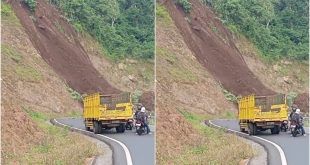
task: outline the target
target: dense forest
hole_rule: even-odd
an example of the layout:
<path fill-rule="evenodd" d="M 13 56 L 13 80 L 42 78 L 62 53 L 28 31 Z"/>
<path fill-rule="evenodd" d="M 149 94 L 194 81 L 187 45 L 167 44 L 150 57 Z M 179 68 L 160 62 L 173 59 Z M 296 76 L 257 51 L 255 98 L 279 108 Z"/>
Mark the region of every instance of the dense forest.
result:
<path fill-rule="evenodd" d="M 284 58 L 300 60 L 308 60 L 309 58 L 308 52 L 309 44 L 309 40 L 308 29 L 309 25 L 308 20 L 308 14 L 309 2 L 306 0 L 202 0 L 205 4 L 213 8 L 217 12 L 223 23 L 236 33 L 240 33 L 244 35 L 254 43 L 261 52 L 262 55 L 268 59 L 279 59 Z M 184 6 L 189 4 L 182 2 L 188 0 L 178 0 Z"/>
<path fill-rule="evenodd" d="M 114 59 L 129 58 L 149 59 L 154 57 L 154 19 L 155 21 L 154 12 L 154 1 L 150 0 L 49 0 L 49 2 L 58 7 L 75 27 L 78 31 L 87 31 L 101 43 L 104 50 L 107 55 Z"/>

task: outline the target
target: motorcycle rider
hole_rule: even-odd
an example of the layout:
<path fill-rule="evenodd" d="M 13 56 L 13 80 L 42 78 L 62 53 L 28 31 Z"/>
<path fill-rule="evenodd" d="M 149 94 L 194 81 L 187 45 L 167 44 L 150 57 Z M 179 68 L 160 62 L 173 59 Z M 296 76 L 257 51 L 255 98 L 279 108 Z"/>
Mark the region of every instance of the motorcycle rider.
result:
<path fill-rule="evenodd" d="M 300 112 L 300 109 L 297 108 L 295 112 L 292 116 L 291 120 L 295 121 L 300 129 L 302 130 L 302 133 L 305 137 L 306 136 L 305 131 L 303 127 L 303 118 Z"/>
<path fill-rule="evenodd" d="M 293 104 L 291 108 L 292 110 L 289 116 L 289 120 L 291 120 L 293 115 L 296 111 L 296 109 L 298 109 L 297 105 Z"/>
<path fill-rule="evenodd" d="M 138 114 L 137 116 L 139 120 L 141 120 L 146 128 L 147 128 L 147 134 L 151 133 L 150 132 L 150 130 L 148 124 L 148 119 L 147 121 L 148 118 L 145 107 L 142 105 L 141 110 Z"/>

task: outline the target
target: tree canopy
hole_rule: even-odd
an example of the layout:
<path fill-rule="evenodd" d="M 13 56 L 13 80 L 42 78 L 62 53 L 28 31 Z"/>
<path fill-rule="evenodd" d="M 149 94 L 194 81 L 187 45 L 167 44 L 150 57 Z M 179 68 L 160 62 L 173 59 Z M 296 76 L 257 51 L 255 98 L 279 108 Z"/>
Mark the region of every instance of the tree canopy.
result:
<path fill-rule="evenodd" d="M 98 40 L 102 45 L 107 54 L 113 58 L 117 59 L 130 57 L 131 58 L 139 58 L 148 59 L 154 57 L 154 2 L 151 0 L 50 0 L 50 2 L 61 9 L 72 23 L 78 30 L 85 30 Z"/>
<path fill-rule="evenodd" d="M 309 58 L 308 52 L 309 46 L 309 38 L 308 29 L 309 25 L 308 20 L 308 14 L 309 2 L 305 0 L 204 0 L 204 3 L 214 8 L 221 18 L 224 23 L 239 33 L 243 34 L 253 42 L 259 49 L 265 57 L 272 59 L 286 58 L 300 60 L 308 60 Z"/>

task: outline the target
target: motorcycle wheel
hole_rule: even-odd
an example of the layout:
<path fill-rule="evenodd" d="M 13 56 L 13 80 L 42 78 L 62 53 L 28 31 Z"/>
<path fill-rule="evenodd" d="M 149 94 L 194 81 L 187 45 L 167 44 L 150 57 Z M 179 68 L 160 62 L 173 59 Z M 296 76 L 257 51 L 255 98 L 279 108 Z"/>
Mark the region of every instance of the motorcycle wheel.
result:
<path fill-rule="evenodd" d="M 137 132 L 139 136 L 142 135 L 143 131 L 144 130 L 139 129 L 138 131 L 137 129 Z"/>
<path fill-rule="evenodd" d="M 293 137 L 296 137 L 297 135 L 297 130 L 293 130 L 292 133 Z"/>

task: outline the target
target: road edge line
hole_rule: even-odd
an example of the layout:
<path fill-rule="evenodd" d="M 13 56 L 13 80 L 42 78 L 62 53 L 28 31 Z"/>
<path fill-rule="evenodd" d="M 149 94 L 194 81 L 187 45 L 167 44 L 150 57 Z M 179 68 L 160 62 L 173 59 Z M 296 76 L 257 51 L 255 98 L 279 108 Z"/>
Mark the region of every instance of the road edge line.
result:
<path fill-rule="evenodd" d="M 278 151 L 280 155 L 281 160 L 281 164 L 283 165 L 287 165 L 287 162 L 284 152 L 280 146 L 273 142 L 263 138 L 256 136 L 249 136 L 248 134 L 241 132 L 237 131 L 227 128 L 220 126 L 219 126 L 215 124 L 210 120 L 206 120 L 205 123 L 207 125 L 211 124 L 212 125 L 216 127 L 228 130 L 231 132 L 233 132 L 239 135 L 239 136 L 242 135 L 244 136 L 240 136 L 245 138 L 248 137 L 253 137 L 258 139 L 269 143 L 273 145 Z M 268 161 L 268 157 L 269 157 L 267 153 L 267 159 Z M 260 144 L 264 146 L 264 144 L 260 143 Z M 252 139 L 246 138 L 250 140 Z M 264 148 L 266 148 L 265 146 Z"/>
<path fill-rule="evenodd" d="M 96 137 L 95 136 L 97 135 L 105 138 L 115 142 L 121 146 L 125 153 L 127 164 L 128 165 L 133 165 L 132 159 L 129 151 L 125 144 L 124 144 L 121 142 L 112 138 L 102 135 L 98 134 L 94 134 L 88 131 L 73 127 L 59 122 L 55 119 L 51 119 L 50 122 L 55 125 L 59 125 L 63 127 L 69 127 L 71 130 L 76 131 L 76 130 L 80 132 L 81 134 L 82 132 L 86 133 L 86 135 L 97 139 Z M 113 149 L 112 145 L 109 142 L 105 141 L 105 142 L 109 144 L 112 149 Z M 113 160 L 113 165 L 114 163 L 114 158 Z M 89 135 L 92 134 L 92 136 Z M 100 139 L 98 139 L 98 140 L 102 140 Z"/>

